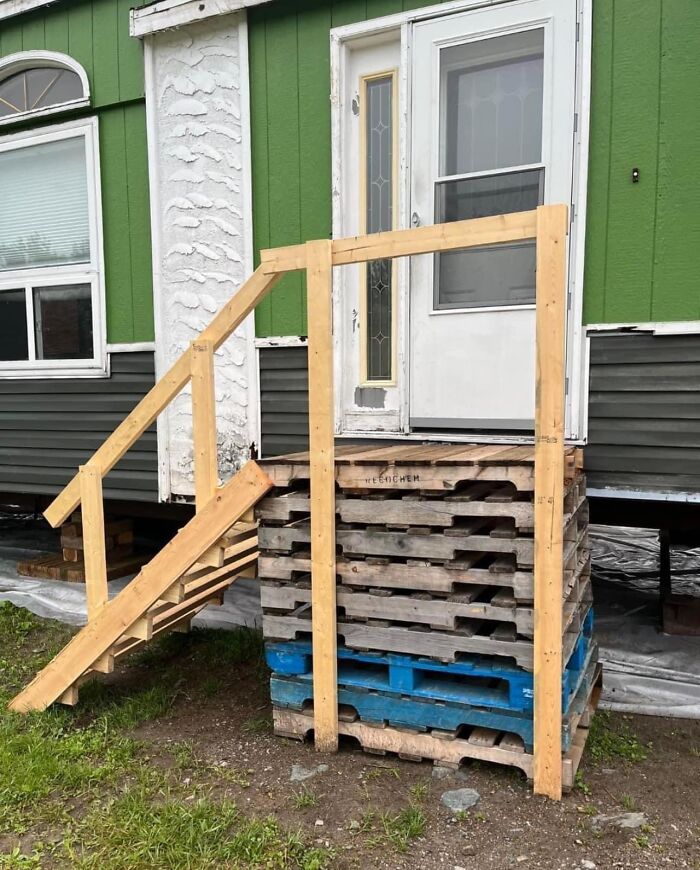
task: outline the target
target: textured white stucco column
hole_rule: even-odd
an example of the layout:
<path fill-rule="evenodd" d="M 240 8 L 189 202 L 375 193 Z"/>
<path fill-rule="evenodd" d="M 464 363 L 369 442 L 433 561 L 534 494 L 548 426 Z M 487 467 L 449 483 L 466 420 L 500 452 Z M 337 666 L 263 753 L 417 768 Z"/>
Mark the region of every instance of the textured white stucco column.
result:
<path fill-rule="evenodd" d="M 151 183 L 157 375 L 161 376 L 227 301 L 252 270 L 252 220 L 250 204 L 250 149 L 249 145 L 247 35 L 244 14 L 229 14 L 149 36 L 146 40 L 146 83 Z M 252 317 L 216 354 L 216 390 L 220 478 L 227 479 L 248 457 L 257 426 L 253 328 Z M 170 407 L 159 423 L 160 487 L 162 498 L 194 494 L 190 389 L 185 390 Z"/>

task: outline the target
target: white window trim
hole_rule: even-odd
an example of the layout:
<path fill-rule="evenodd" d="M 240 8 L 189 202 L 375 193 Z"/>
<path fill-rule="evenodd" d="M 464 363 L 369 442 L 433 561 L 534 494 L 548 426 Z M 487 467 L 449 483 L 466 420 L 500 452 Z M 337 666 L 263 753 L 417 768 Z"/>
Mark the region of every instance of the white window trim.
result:
<path fill-rule="evenodd" d="M 91 287 L 93 320 L 93 358 L 81 360 L 54 360 L 0 361 L 0 379 L 103 377 L 107 375 L 104 268 L 101 192 L 98 129 L 98 118 L 91 118 L 23 132 L 0 138 L 0 153 L 20 148 L 82 136 L 85 142 L 86 163 L 88 188 L 88 206 L 91 260 L 86 264 L 40 267 L 0 272 L 0 289 L 20 289 L 40 285 L 58 285 L 72 283 L 89 283 Z M 28 311 L 31 306 L 32 293 L 28 293 Z"/>
<path fill-rule="evenodd" d="M 8 76 L 36 66 L 70 70 L 80 77 L 84 96 L 40 109 L 17 113 L 0 119 L 0 126 L 19 123 L 60 112 L 64 112 L 84 107 L 90 105 L 90 91 L 88 77 L 83 67 L 70 56 L 56 52 L 40 50 L 19 52 L 0 58 L 0 82 Z"/>

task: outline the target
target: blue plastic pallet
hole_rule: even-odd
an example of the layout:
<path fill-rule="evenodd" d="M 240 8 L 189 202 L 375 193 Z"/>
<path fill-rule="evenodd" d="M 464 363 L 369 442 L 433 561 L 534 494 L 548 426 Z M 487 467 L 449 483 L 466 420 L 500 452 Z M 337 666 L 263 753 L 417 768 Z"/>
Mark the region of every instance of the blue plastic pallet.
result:
<path fill-rule="evenodd" d="M 402 694 L 409 696 L 517 712 L 531 712 L 533 708 L 533 674 L 513 665 L 504 665 L 502 659 L 475 656 L 463 661 L 448 663 L 403 654 L 362 652 L 338 647 L 338 682 L 344 686 Z M 275 674 L 294 676 L 310 675 L 312 671 L 311 644 L 304 641 L 273 642 L 266 645 L 267 664 Z M 586 618 L 580 635 L 564 670 L 562 682 L 562 709 L 567 710 L 579 684 L 592 642 L 593 614 L 592 609 Z"/>
<path fill-rule="evenodd" d="M 373 724 L 386 724 L 397 727 L 406 727 L 423 731 L 434 729 L 456 733 L 462 726 L 487 728 L 519 735 L 524 742 L 526 751 L 531 752 L 533 747 L 534 726 L 532 713 L 483 708 L 469 705 L 406 696 L 343 685 L 339 682 L 337 703 L 354 708 L 361 721 Z M 274 673 L 271 678 L 271 697 L 274 706 L 302 710 L 312 704 L 313 694 L 312 676 L 308 674 L 299 676 L 283 676 Z M 572 737 L 571 718 L 574 713 L 580 713 L 588 700 L 597 669 L 597 651 L 594 644 L 589 650 L 586 665 L 562 724 L 562 752 L 569 751 Z"/>

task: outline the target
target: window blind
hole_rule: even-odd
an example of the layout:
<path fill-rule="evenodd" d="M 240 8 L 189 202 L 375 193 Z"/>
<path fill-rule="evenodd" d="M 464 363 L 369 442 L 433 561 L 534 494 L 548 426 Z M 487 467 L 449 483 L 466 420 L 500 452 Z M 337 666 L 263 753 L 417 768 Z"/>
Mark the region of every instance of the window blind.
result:
<path fill-rule="evenodd" d="M 0 271 L 47 266 L 86 263 L 90 261 L 88 198 L 85 139 L 81 136 L 0 152 Z"/>

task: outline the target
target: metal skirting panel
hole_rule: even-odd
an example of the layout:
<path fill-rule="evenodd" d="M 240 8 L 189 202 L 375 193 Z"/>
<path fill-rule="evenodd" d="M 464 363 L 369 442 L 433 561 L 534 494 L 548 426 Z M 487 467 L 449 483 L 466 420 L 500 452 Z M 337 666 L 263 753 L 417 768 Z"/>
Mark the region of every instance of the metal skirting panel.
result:
<path fill-rule="evenodd" d="M 79 465 L 86 462 L 155 383 L 154 356 L 152 352 L 112 353 L 110 378 L 0 380 L 0 492 L 52 495 L 60 491 L 76 472 Z M 105 498 L 156 501 L 158 496 L 157 471 L 158 458 L 155 426 L 152 426 L 104 479 L 103 489 Z"/>
<path fill-rule="evenodd" d="M 651 490 L 657 492 L 700 493 L 700 335 L 656 335 L 649 333 L 592 335 L 590 341 L 589 420 L 585 464 L 590 487 L 597 489 L 618 489 Z"/>
<path fill-rule="evenodd" d="M 259 349 L 261 441 L 261 457 L 267 457 L 308 449 L 308 352 L 305 346 L 290 347 L 264 347 Z"/>

